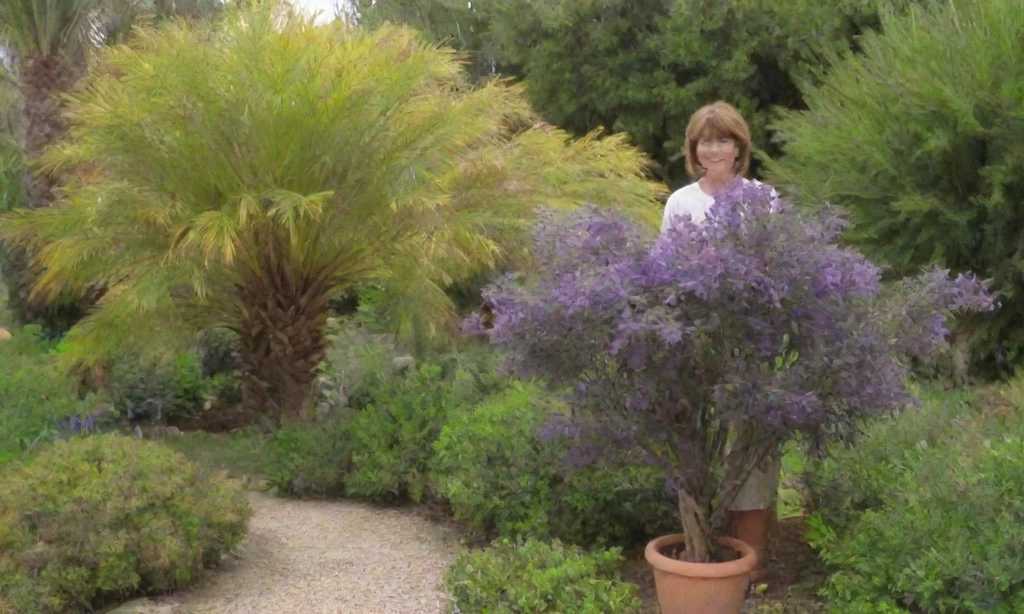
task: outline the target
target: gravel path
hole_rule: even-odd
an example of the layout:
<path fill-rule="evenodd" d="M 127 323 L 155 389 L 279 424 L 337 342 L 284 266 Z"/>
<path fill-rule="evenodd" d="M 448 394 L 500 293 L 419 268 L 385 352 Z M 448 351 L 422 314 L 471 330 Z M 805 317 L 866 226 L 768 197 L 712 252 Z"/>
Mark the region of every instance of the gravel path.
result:
<path fill-rule="evenodd" d="M 445 600 L 441 587 L 442 576 L 459 552 L 457 533 L 431 522 L 409 510 L 396 510 L 343 501 L 298 501 L 274 498 L 255 492 L 250 495 L 256 513 L 250 522 L 248 539 L 239 558 L 227 560 L 192 588 L 157 600 L 154 612 L 173 614 L 437 614 L 444 612 Z"/>

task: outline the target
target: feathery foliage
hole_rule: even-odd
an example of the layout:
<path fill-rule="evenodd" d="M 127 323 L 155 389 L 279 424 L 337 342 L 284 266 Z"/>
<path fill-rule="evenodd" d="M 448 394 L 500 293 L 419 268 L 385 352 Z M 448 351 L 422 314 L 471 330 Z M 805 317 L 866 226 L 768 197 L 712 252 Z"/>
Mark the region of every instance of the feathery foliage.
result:
<path fill-rule="evenodd" d="M 0 100 L 0 109 L 13 141 L 20 149 L 26 168 L 19 163 L 2 179 L 8 193 L 14 179 L 23 184 L 21 204 L 36 208 L 53 205 L 66 177 L 38 167 L 38 159 L 47 148 L 64 138 L 67 130 L 63 95 L 73 90 L 87 70 L 91 56 L 100 45 L 117 43 L 126 37 L 134 24 L 177 16 L 199 17 L 217 11 L 221 0 L 10 0 L 0 4 L 0 60 L 4 65 L 0 72 L 0 90 L 6 83 L 17 87 L 17 117 L 11 114 L 5 100 Z M 79 294 L 65 294 L 44 304 L 29 300 L 29 294 L 39 272 L 32 267 L 33 254 L 8 246 L 3 252 L 5 267 L 4 275 L 10 287 L 12 307 L 21 321 L 41 323 L 52 332 L 62 332 L 83 315 L 104 289 L 94 286 Z"/>
<path fill-rule="evenodd" d="M 971 335 L 976 368 L 981 372 L 1006 374 L 1024 360 L 1024 278 L 1021 267 L 1024 190 L 1024 68 L 1018 59 L 1024 26 L 1020 3 L 1013 0 L 953 0 L 939 10 L 916 9 L 904 17 L 886 16 L 882 35 L 868 35 L 862 40 L 863 54 L 837 61 L 820 88 L 807 91 L 808 112 L 784 113 L 776 126 L 785 154 L 768 166 L 772 181 L 791 192 L 798 201 L 813 206 L 827 201 L 846 208 L 853 223 L 845 238 L 901 276 L 931 262 L 958 271 L 970 270 L 991 279 L 1003 305 L 998 313 L 964 319 L 961 330 Z"/>

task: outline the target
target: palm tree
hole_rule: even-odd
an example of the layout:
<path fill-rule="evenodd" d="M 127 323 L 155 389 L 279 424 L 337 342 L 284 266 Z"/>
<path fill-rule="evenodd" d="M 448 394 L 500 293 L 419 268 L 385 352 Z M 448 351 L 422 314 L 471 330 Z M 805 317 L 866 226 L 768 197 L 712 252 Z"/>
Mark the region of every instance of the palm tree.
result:
<path fill-rule="evenodd" d="M 100 45 L 121 40 L 138 19 L 158 20 L 173 16 L 204 17 L 219 10 L 220 0 L 3 0 L 0 4 L 0 44 L 12 70 L 0 69 L 3 77 L 15 83 L 20 93 L 18 137 L 22 158 L 30 171 L 23 174 L 23 205 L 33 208 L 47 207 L 54 203 L 63 180 L 59 173 L 39 168 L 36 164 L 46 149 L 63 138 L 67 130 L 64 98 L 86 73 L 90 54 Z M 38 274 L 30 266 L 31 254 L 13 248 L 9 253 L 9 275 L 12 279 L 12 297 L 22 320 L 28 322 L 57 318 L 68 323 L 77 319 L 102 292 L 101 287 L 92 287 L 82 296 L 64 295 L 58 304 L 43 305 L 27 300 L 28 291 Z"/>
<path fill-rule="evenodd" d="M 97 360 L 129 344 L 168 348 L 187 338 L 181 331 L 224 325 L 239 334 L 244 404 L 281 422 L 301 417 L 325 344 L 323 333 L 330 299 L 361 283 L 378 282 L 440 315 L 449 303 L 438 285 L 466 275 L 520 243 L 536 206 L 570 208 L 589 200 L 657 219 L 663 187 L 645 180 L 646 158 L 618 136 L 572 140 L 563 131 L 539 123 L 518 87 L 499 80 L 472 87 L 455 52 L 426 43 L 413 30 L 391 27 L 370 31 L 337 23 L 321 27 L 301 16 L 251 9 L 227 13 L 212 31 L 183 23 L 133 36 L 130 46 L 105 50 L 102 63 L 71 98 L 72 138 L 46 155 L 48 170 L 75 173 L 64 206 L 8 215 L 0 236 L 37 247 L 46 270 L 35 290 L 45 297 L 69 284 L 80 286 L 101 280 L 110 287 L 96 311 L 70 331 L 68 359 Z"/>
<path fill-rule="evenodd" d="M 89 51 L 108 40 L 117 39 L 140 15 L 160 18 L 174 15 L 209 16 L 221 5 L 217 0 L 4 0 L 0 5 L 0 39 L 17 59 L 15 73 L 23 99 L 21 125 L 24 154 L 30 160 L 38 158 L 47 147 L 61 138 L 67 129 L 63 111 L 62 95 L 68 93 L 85 73 Z M 29 207 L 47 206 L 53 202 L 59 179 L 46 171 L 36 174 L 26 185 Z"/>
<path fill-rule="evenodd" d="M 61 95 L 70 91 L 84 73 L 87 47 L 91 34 L 97 25 L 95 20 L 103 0 L 8 0 L 0 4 L 0 34 L 17 58 L 16 77 L 23 100 L 21 126 L 24 154 L 30 160 L 38 158 L 48 146 L 63 136 L 67 129 L 63 115 Z M 54 199 L 53 191 L 59 181 L 50 173 L 38 173 L 26 185 L 29 207 L 48 206 Z"/>
<path fill-rule="evenodd" d="M 11 71 L 3 70 L 16 84 L 20 94 L 17 138 L 23 160 L 31 165 L 48 146 L 63 136 L 67 128 L 63 115 L 61 95 L 70 91 L 85 71 L 85 48 L 95 13 L 101 0 L 6 0 L 0 3 L 0 36 Z M 10 301 L 23 321 L 38 321 L 48 309 L 46 305 L 32 304 L 25 298 L 36 277 L 30 265 L 31 256 L 23 250 L 8 248 L 5 274 L 10 282 Z M 53 202 L 59 178 L 51 172 L 24 173 L 22 203 L 33 208 L 47 206 Z"/>

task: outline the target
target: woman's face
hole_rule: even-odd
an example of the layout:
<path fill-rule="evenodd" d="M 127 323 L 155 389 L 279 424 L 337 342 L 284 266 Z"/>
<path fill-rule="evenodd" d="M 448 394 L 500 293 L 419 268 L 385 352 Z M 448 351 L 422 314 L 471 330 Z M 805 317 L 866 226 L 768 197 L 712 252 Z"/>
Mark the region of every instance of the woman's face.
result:
<path fill-rule="evenodd" d="M 715 135 L 704 135 L 697 142 L 697 156 L 699 165 L 706 170 L 706 174 L 722 176 L 735 174 L 735 165 L 739 152 L 735 140 L 727 136 Z"/>

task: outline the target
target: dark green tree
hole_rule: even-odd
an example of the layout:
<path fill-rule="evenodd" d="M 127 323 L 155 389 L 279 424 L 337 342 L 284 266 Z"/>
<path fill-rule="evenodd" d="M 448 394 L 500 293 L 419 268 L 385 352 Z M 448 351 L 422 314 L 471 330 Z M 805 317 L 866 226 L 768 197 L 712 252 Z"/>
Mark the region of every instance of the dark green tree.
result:
<path fill-rule="evenodd" d="M 654 173 L 674 187 L 686 181 L 681 152 L 686 122 L 696 108 L 720 98 L 731 102 L 745 114 L 752 127 L 755 143 L 773 154 L 768 125 L 773 108 L 802 109 L 800 83 L 815 81 L 829 54 L 842 53 L 856 47 L 859 34 L 878 25 L 880 5 L 902 11 L 906 6 L 933 0 L 741 0 L 474 0 L 386 0 L 360 0 L 359 7 L 364 23 L 372 25 L 391 20 L 413 25 L 439 41 L 466 53 L 478 72 L 482 67 L 525 81 L 528 99 L 546 120 L 581 135 L 599 127 L 626 134 L 655 159 Z"/>
<path fill-rule="evenodd" d="M 465 55 L 467 73 L 477 80 L 494 75 L 497 71 L 497 58 L 489 35 L 490 21 L 490 7 L 479 8 L 467 0 L 357 0 L 353 0 L 360 25 L 377 28 L 387 22 L 410 25 L 423 32 L 432 40 L 453 48 Z"/>
<path fill-rule="evenodd" d="M 909 15 L 886 17 L 882 34 L 863 38 L 864 53 L 837 61 L 820 87 L 806 91 L 807 111 L 784 113 L 775 126 L 785 155 L 766 166 L 771 182 L 798 200 L 810 204 L 829 202 L 844 206 L 852 223 L 846 238 L 900 276 L 933 262 L 957 271 L 970 270 L 993 279 L 1003 306 L 997 313 L 962 321 L 961 332 L 972 341 L 976 366 L 988 374 L 1003 373 L 1024 361 L 1024 99 L 1024 69 L 1019 60 L 1024 23 L 1018 0 L 951 0 L 934 13 L 919 7 Z"/>

